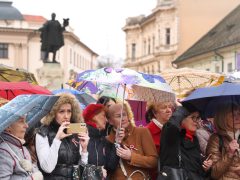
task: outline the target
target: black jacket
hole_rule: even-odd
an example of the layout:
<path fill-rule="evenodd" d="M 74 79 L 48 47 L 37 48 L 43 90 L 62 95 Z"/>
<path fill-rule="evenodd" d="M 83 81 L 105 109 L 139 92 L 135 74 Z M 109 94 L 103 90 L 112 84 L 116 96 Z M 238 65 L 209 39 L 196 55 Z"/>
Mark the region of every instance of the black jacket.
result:
<path fill-rule="evenodd" d="M 105 137 L 106 133 L 105 131 L 100 131 L 96 128 L 92 127 L 94 126 L 87 125 L 88 130 L 90 139 L 89 141 L 88 148 L 88 152 L 89 154 L 88 159 L 88 163 L 100 166 L 104 166 L 105 169 L 109 171 L 114 171 L 118 165 L 119 161 L 119 157 L 116 154 L 116 150 L 115 146 L 111 142 L 107 141 Z"/>
<path fill-rule="evenodd" d="M 59 149 L 58 154 L 58 159 L 57 164 L 54 170 L 50 173 L 46 173 L 40 168 L 43 174 L 44 178 L 44 180 L 72 180 L 73 169 L 73 165 L 77 165 L 80 163 L 81 157 L 79 153 L 79 145 L 77 144 L 75 145 L 72 141 L 74 137 L 77 141 L 77 137 L 78 136 L 74 135 L 65 138 L 61 140 L 62 142 Z M 49 141 L 49 143 L 50 147 L 55 137 L 59 127 L 59 125 L 53 120 L 51 124 L 48 126 L 41 126 L 38 133 L 43 137 L 47 136 Z M 38 163 L 39 167 L 41 166 Z"/>
<path fill-rule="evenodd" d="M 185 138 L 186 129 L 181 129 L 180 127 L 182 120 L 190 114 L 185 108 L 179 107 L 174 113 L 168 122 L 164 125 L 161 133 L 160 156 L 161 167 L 166 166 L 177 168 L 179 168 L 179 156 L 178 158 L 179 150 L 180 146 L 181 158 L 181 168 L 184 168 L 187 172 L 190 180 L 196 180 L 205 178 L 205 173 L 202 167 L 202 161 L 200 148 L 198 140 L 195 136 L 193 142 Z"/>

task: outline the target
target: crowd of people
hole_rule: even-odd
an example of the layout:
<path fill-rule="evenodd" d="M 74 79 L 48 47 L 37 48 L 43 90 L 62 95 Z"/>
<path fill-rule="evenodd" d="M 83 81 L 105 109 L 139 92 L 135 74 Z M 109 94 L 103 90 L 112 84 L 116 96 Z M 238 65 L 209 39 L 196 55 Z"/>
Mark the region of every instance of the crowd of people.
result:
<path fill-rule="evenodd" d="M 229 180 L 240 179 L 239 137 L 240 133 L 240 105 L 221 105 L 213 118 L 201 118 L 199 110 L 191 105 L 185 106 L 175 102 L 165 101 L 149 104 L 145 116 L 148 123 L 146 127 L 136 127 L 132 110 L 129 104 L 106 96 L 100 97 L 96 104 L 89 104 L 84 110 L 80 109 L 79 103 L 75 96 L 67 93 L 62 93 L 48 114 L 41 120 L 39 125 L 27 133 L 28 127 L 26 116 L 22 116 L 3 131 L 0 136 L 0 180 L 65 180 L 88 179 L 96 175 L 99 179 L 120 180 L 130 179 L 135 180 L 157 180 L 174 178 L 171 173 L 175 171 L 184 175 L 184 179 L 193 180 L 216 179 Z M 73 134 L 67 132 L 71 123 L 86 123 L 87 131 Z"/>

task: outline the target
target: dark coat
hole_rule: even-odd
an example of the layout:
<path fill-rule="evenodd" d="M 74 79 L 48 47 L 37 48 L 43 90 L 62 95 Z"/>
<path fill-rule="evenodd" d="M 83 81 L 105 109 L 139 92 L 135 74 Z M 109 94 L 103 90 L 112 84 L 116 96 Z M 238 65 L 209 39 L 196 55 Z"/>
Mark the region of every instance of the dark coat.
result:
<path fill-rule="evenodd" d="M 113 143 L 109 142 L 105 137 L 105 131 L 101 131 L 94 127 L 90 125 L 87 125 L 88 130 L 90 139 L 89 142 L 88 147 L 88 151 L 89 155 L 88 158 L 88 162 L 89 164 L 93 164 L 99 166 L 104 166 L 104 168 L 108 171 L 113 171 L 117 168 L 119 160 L 119 158 L 116 154 L 116 149 Z"/>
<path fill-rule="evenodd" d="M 180 146 L 181 154 L 181 167 L 185 169 L 187 172 L 190 179 L 191 180 L 195 179 L 193 180 L 203 179 L 205 177 L 205 173 L 202 167 L 202 161 L 200 148 L 198 140 L 195 136 L 193 142 L 185 138 L 186 129 L 180 129 L 180 125 L 183 119 L 189 115 L 188 111 L 185 108 L 181 107 L 177 109 L 177 110 L 170 119 L 163 127 L 161 134 L 160 155 L 160 157 L 161 167 L 166 166 L 177 168 L 179 167 L 179 160 L 178 156 L 179 152 L 179 148 Z M 196 179 L 196 175 L 198 178 Z"/>
<path fill-rule="evenodd" d="M 74 165 L 78 165 L 81 161 L 81 157 L 79 153 L 79 147 L 78 143 L 76 146 L 72 141 L 74 137 L 77 140 L 76 134 L 65 138 L 61 140 L 62 142 L 59 149 L 58 154 L 58 159 L 57 164 L 54 170 L 50 173 L 46 173 L 42 170 L 41 170 L 44 176 L 44 180 L 72 180 L 73 168 Z M 49 143 L 50 147 L 56 135 L 59 128 L 59 125 L 54 121 L 48 126 L 44 126 L 40 127 L 39 132 L 40 135 L 44 137 L 47 136 L 49 141 Z"/>

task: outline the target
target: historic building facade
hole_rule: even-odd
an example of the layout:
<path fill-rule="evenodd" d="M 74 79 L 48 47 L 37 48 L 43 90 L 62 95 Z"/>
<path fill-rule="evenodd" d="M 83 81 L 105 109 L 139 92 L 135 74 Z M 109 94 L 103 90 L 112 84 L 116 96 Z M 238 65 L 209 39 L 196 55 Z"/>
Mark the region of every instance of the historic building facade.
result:
<path fill-rule="evenodd" d="M 184 67 L 188 67 L 226 74 L 233 71 L 240 71 L 240 4 L 230 13 L 225 17 L 214 27 L 207 33 L 203 36 L 192 46 L 188 49 L 180 56 L 173 62 L 178 68 Z"/>
<path fill-rule="evenodd" d="M 47 20 L 41 16 L 28 15 L 24 15 L 20 12 L 14 7 L 13 7 L 11 2 L 0 2 L 0 64 L 2 64 L 15 68 L 23 69 L 35 74 L 37 79 L 37 70 L 43 66 L 43 54 L 40 49 L 41 45 L 40 38 L 40 33 L 38 30 L 43 24 Z M 64 39 L 65 45 L 57 52 L 56 59 L 61 65 L 63 69 L 64 77 L 64 82 L 66 82 L 78 72 L 89 69 L 95 69 L 97 65 L 97 58 L 98 54 L 91 50 L 88 46 L 81 42 L 77 36 L 74 33 L 71 27 L 67 27 L 64 33 Z M 49 57 L 50 61 L 52 57 L 52 53 L 51 52 Z"/>
<path fill-rule="evenodd" d="M 172 68 L 172 62 L 180 55 L 200 38 L 204 34 L 208 31 L 227 14 L 239 4 L 239 0 L 234 0 L 230 1 L 226 0 L 193 0 L 195 1 L 187 0 L 157 0 L 157 4 L 150 15 L 146 16 L 142 15 L 134 17 L 127 18 L 126 23 L 122 30 L 126 33 L 126 57 L 124 67 L 130 68 L 147 73 L 156 73 L 168 68 Z"/>

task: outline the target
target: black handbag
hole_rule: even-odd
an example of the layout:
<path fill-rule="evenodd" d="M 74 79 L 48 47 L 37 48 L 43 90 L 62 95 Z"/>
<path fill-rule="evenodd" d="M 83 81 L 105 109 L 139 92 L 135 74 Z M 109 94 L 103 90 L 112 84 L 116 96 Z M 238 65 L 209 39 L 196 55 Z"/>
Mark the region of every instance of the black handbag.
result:
<path fill-rule="evenodd" d="M 81 164 L 76 167 L 77 166 L 74 166 L 73 175 L 73 180 L 102 180 L 103 178 L 102 168 L 101 166 L 91 165 L 93 164 L 89 164 L 83 165 L 85 164 Z"/>
<path fill-rule="evenodd" d="M 160 158 L 159 156 L 158 163 L 158 175 L 157 180 L 189 180 L 189 178 L 187 174 L 186 170 L 183 169 L 181 165 L 181 150 L 179 145 L 178 148 L 178 159 L 179 163 L 178 168 L 168 167 L 170 166 L 164 166 L 161 168 Z"/>

